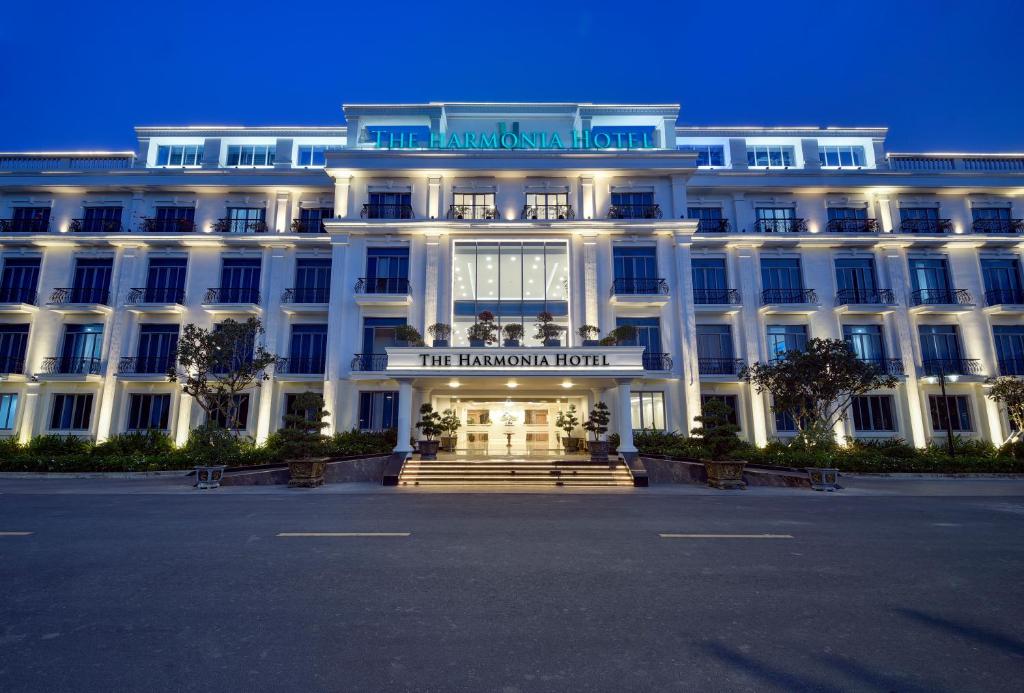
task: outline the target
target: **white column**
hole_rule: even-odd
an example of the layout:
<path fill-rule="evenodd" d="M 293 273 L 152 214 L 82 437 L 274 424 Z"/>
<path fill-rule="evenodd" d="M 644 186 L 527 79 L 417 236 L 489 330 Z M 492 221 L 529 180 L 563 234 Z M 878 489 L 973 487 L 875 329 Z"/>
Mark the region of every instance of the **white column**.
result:
<path fill-rule="evenodd" d="M 429 219 L 440 219 L 442 216 L 441 208 L 442 209 L 440 192 L 442 180 L 440 176 L 431 176 L 428 181 L 427 215 Z"/>
<path fill-rule="evenodd" d="M 18 437 L 21 444 L 27 444 L 34 437 L 37 424 L 37 415 L 41 404 L 39 395 L 40 383 L 28 383 L 25 388 L 21 396 L 19 404 L 22 408 L 22 412 L 19 427 L 19 433 Z"/>
<path fill-rule="evenodd" d="M 679 341 L 685 412 L 681 428 L 687 432 L 696 425 L 694 418 L 700 414 L 701 388 L 696 339 L 696 320 L 693 308 L 691 246 L 692 238 L 688 232 L 674 236 L 674 247 L 677 294 L 673 297 L 679 307 L 679 317 L 682 328 Z"/>
<path fill-rule="evenodd" d="M 581 215 L 584 220 L 593 220 L 595 213 L 594 188 L 594 179 L 591 177 L 581 177 L 579 180 L 581 195 Z"/>
<path fill-rule="evenodd" d="M 426 237 L 426 253 L 423 316 L 423 333 L 426 338 L 426 328 L 437 321 L 439 260 L 439 250 L 440 238 L 437 234 Z"/>
<path fill-rule="evenodd" d="M 188 435 L 191 429 L 191 424 L 193 404 L 194 398 L 181 392 L 179 395 L 178 403 L 177 422 L 175 429 L 175 444 L 182 447 L 187 441 Z"/>
<path fill-rule="evenodd" d="M 894 231 L 893 222 L 893 216 L 889 198 L 880 196 L 877 200 L 878 208 L 878 217 L 881 231 L 885 233 L 891 233 Z"/>
<path fill-rule="evenodd" d="M 335 178 L 334 205 L 334 214 L 336 218 L 344 218 L 348 217 L 349 203 L 349 194 L 352 180 L 350 176 Z"/>
<path fill-rule="evenodd" d="M 410 442 L 412 426 L 412 407 L 413 391 L 411 381 L 407 379 L 399 379 L 398 402 L 397 439 L 393 452 L 409 454 L 413 451 Z"/>
<path fill-rule="evenodd" d="M 111 287 L 112 306 L 115 311 L 108 322 L 109 334 L 106 339 L 106 363 L 102 388 L 99 394 L 99 405 L 96 432 L 96 442 L 102 442 L 111 435 L 115 400 L 119 387 L 116 376 L 119 361 L 125 349 L 126 329 L 130 314 L 125 308 L 125 300 L 128 290 L 137 279 L 136 274 L 140 250 L 139 246 L 127 246 L 121 252 L 121 257 L 115 262 L 114 283 Z"/>
<path fill-rule="evenodd" d="M 672 206 L 670 213 L 671 218 L 676 219 L 687 217 L 688 206 L 686 180 L 686 176 L 677 174 L 671 176 Z"/>
<path fill-rule="evenodd" d="M 742 302 L 741 320 L 743 333 L 744 360 L 748 364 L 758 361 L 763 361 L 762 348 L 761 322 L 759 314 L 759 282 L 760 272 L 756 248 L 752 246 L 740 246 L 738 250 L 739 282 Z M 758 395 L 750 385 L 749 394 L 751 413 L 751 426 L 755 445 L 764 446 L 767 442 L 767 435 L 765 395 Z"/>
<path fill-rule="evenodd" d="M 278 190 L 276 194 L 275 211 L 275 219 L 274 230 L 278 233 L 285 233 L 290 231 L 290 221 L 289 217 L 290 195 L 288 190 Z"/>
<path fill-rule="evenodd" d="M 345 270 L 349 243 L 349 235 L 331 235 L 331 281 L 328 312 L 327 354 L 323 395 L 325 407 L 330 414 L 327 418 L 328 426 L 324 431 L 329 435 L 337 431 L 341 408 L 339 383 L 346 370 L 345 359 L 353 356 L 341 349 L 342 337 L 345 327 L 343 323 L 343 299 L 347 279 Z"/>
<path fill-rule="evenodd" d="M 633 427 L 631 413 L 631 379 L 618 379 L 618 428 L 620 440 L 618 448 L 619 453 L 637 453 L 633 438 Z"/>
<path fill-rule="evenodd" d="M 264 277 L 264 286 L 263 303 L 266 307 L 263 338 L 265 347 L 269 353 L 281 356 L 282 348 L 286 340 L 281 338 L 283 332 L 287 331 L 288 325 L 282 323 L 282 312 L 280 308 L 280 301 L 288 275 L 285 269 L 285 246 L 275 246 L 268 249 L 269 261 L 264 263 L 266 267 L 266 273 Z M 259 409 L 256 432 L 256 439 L 258 443 L 264 442 L 270 432 L 273 414 L 273 405 L 276 383 L 272 380 L 267 382 L 260 388 Z"/>
<path fill-rule="evenodd" d="M 136 231 L 141 224 L 146 210 L 143 190 L 132 190 L 132 196 L 127 218 L 124 222 L 125 231 L 131 232 Z"/>
<path fill-rule="evenodd" d="M 584 255 L 584 285 L 585 307 L 585 318 L 586 324 L 600 326 L 599 320 L 598 297 L 597 259 L 596 234 L 588 234 L 583 237 Z M 605 328 L 610 329 L 611 325 Z"/>
<path fill-rule="evenodd" d="M 884 246 L 879 249 L 885 255 L 888 274 L 899 308 L 892 313 L 892 323 L 895 328 L 897 342 L 906 372 L 905 383 L 911 442 L 918 447 L 924 447 L 927 441 L 923 418 L 925 413 L 922 407 L 922 402 L 915 357 L 914 359 L 916 337 L 909 319 L 910 282 L 905 255 L 899 246 Z"/>

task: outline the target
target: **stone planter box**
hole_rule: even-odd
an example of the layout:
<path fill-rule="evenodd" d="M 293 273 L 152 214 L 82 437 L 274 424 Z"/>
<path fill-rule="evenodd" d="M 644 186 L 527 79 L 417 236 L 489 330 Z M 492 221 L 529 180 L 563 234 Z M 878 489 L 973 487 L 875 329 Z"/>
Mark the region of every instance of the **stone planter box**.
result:
<path fill-rule="evenodd" d="M 418 443 L 418 451 L 422 460 L 436 460 L 439 447 L 439 440 L 420 440 Z"/>
<path fill-rule="evenodd" d="M 580 447 L 580 439 L 573 437 L 563 436 L 562 439 L 563 448 L 566 453 L 574 453 L 579 451 Z"/>
<path fill-rule="evenodd" d="M 746 465 L 746 461 L 705 461 L 704 465 L 707 473 L 707 482 L 710 487 L 728 490 L 746 488 L 746 483 L 743 478 L 744 469 Z"/>
<path fill-rule="evenodd" d="M 608 463 L 609 445 L 608 441 L 591 441 L 588 445 L 591 458 L 591 462 L 600 463 Z"/>
<path fill-rule="evenodd" d="M 221 483 L 226 466 L 222 465 L 204 466 L 198 465 L 195 467 L 196 479 L 196 487 L 203 490 L 219 488 Z"/>
<path fill-rule="evenodd" d="M 454 452 L 457 446 L 457 436 L 441 436 L 440 441 L 440 449 L 449 452 Z"/>
<path fill-rule="evenodd" d="M 328 458 L 306 458 L 288 460 L 289 477 L 288 486 L 295 488 L 314 488 L 323 484 Z"/>
<path fill-rule="evenodd" d="M 816 491 L 835 491 L 841 488 L 838 484 L 838 476 L 839 470 L 834 468 L 809 468 L 807 469 L 812 489 Z"/>
<path fill-rule="evenodd" d="M 449 340 L 445 339 L 432 339 L 432 346 L 435 348 L 445 348 L 449 346 Z"/>

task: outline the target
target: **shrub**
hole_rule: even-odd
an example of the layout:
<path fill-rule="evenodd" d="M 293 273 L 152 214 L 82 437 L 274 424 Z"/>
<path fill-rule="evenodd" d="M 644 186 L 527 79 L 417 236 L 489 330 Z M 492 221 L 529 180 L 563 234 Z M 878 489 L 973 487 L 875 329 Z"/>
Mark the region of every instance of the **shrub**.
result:
<path fill-rule="evenodd" d="M 49 434 L 32 438 L 26 448 L 27 453 L 34 456 L 46 456 L 80 454 L 86 454 L 92 451 L 94 444 L 91 440 L 80 438 L 76 436 L 68 436 Z"/>
<path fill-rule="evenodd" d="M 395 430 L 391 429 L 383 431 L 371 432 L 352 429 L 348 431 L 337 432 L 329 439 L 327 446 L 328 454 L 339 457 L 366 454 L 379 453 L 383 454 L 390 453 L 395 446 L 397 439 Z"/>
<path fill-rule="evenodd" d="M 96 445 L 94 449 L 95 454 L 101 456 L 132 455 L 150 455 L 154 456 L 173 452 L 175 447 L 170 437 L 161 431 L 144 431 L 127 433 L 116 435 L 103 442 Z"/>

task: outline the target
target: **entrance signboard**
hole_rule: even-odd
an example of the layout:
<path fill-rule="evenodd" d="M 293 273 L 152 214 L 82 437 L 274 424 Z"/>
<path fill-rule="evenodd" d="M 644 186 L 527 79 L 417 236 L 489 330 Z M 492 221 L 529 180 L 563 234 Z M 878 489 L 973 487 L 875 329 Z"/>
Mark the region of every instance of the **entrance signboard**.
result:
<path fill-rule="evenodd" d="M 631 347 L 582 347 L 464 348 L 387 347 L 388 360 L 387 371 L 418 372 L 425 374 L 436 372 L 448 374 L 455 372 L 475 374 L 518 372 L 522 374 L 601 373 L 633 373 L 643 370 L 643 346 Z"/>

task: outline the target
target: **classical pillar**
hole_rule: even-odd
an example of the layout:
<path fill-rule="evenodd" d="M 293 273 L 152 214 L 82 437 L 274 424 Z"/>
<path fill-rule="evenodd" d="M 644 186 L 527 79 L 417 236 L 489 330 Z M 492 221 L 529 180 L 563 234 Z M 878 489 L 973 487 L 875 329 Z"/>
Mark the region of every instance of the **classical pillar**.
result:
<path fill-rule="evenodd" d="M 129 288 L 135 285 L 143 285 L 136 275 L 139 270 L 139 254 L 141 250 L 139 246 L 126 246 L 120 252 L 120 257 L 115 261 L 114 283 L 111 287 L 112 304 L 114 311 L 108 323 L 110 335 L 107 337 L 106 358 L 102 388 L 98 396 L 99 404 L 96 432 L 96 442 L 102 442 L 110 436 L 112 431 L 115 399 L 119 391 L 116 375 L 120 358 L 126 350 L 128 338 L 126 327 L 131 315 L 125 308 L 125 301 Z"/>
<path fill-rule="evenodd" d="M 927 442 L 924 424 L 924 414 L 915 357 L 915 335 L 909 318 L 910 282 L 905 255 L 899 246 L 882 246 L 881 251 L 885 256 L 889 279 L 898 304 L 900 308 L 891 314 L 901 358 L 906 372 L 905 387 L 912 445 L 923 448 Z M 881 208 L 887 209 L 887 204 Z"/>
<path fill-rule="evenodd" d="M 266 251 L 269 256 L 265 278 L 263 299 L 266 306 L 263 341 L 265 349 L 269 352 L 280 356 L 286 339 L 281 339 L 283 332 L 287 332 L 288 324 L 282 324 L 281 297 L 288 274 L 285 270 L 285 246 L 273 246 Z M 265 441 L 270 432 L 273 415 L 273 403 L 275 399 L 275 381 L 269 380 L 260 389 L 256 435 L 257 443 Z"/>
<path fill-rule="evenodd" d="M 426 238 L 426 257 L 423 302 L 423 332 L 426 337 L 426 328 L 433 324 L 437 321 L 438 292 L 439 284 L 439 249 L 440 239 L 439 235 L 431 235 Z"/>
<path fill-rule="evenodd" d="M 675 219 L 686 218 L 688 211 L 688 205 L 686 181 L 686 176 L 679 174 L 673 174 L 671 178 L 672 204 L 671 218 Z"/>
<path fill-rule="evenodd" d="M 341 338 L 344 332 L 343 311 L 346 277 L 345 268 L 350 237 L 346 234 L 331 235 L 331 279 L 328 312 L 327 354 L 323 392 L 325 407 L 330 413 L 325 431 L 328 435 L 336 432 L 340 414 L 339 387 L 340 378 L 346 373 L 346 358 L 350 359 L 351 355 L 344 352 L 340 345 L 345 341 Z"/>
<path fill-rule="evenodd" d="M 334 201 L 334 214 L 335 218 L 344 218 L 348 217 L 349 203 L 349 193 L 352 179 L 351 176 L 343 176 L 335 179 Z"/>
<path fill-rule="evenodd" d="M 430 176 L 428 182 L 427 215 L 429 219 L 440 219 L 442 216 L 441 193 L 441 176 Z"/>
<path fill-rule="evenodd" d="M 743 334 L 743 358 L 748 365 L 756 361 L 765 361 L 762 351 L 761 321 L 759 314 L 759 283 L 760 271 L 757 251 L 754 246 L 739 246 L 738 251 L 739 280 L 742 303 L 741 319 Z M 749 397 L 751 412 L 751 426 L 755 445 L 764 446 L 767 442 L 766 405 L 766 395 L 759 395 L 749 385 Z"/>
<path fill-rule="evenodd" d="M 585 321 L 587 325 L 599 326 L 598 291 L 597 262 L 597 234 L 588 234 L 583 236 L 584 256 L 584 285 L 585 307 Z M 606 330 L 614 326 L 606 326 Z"/>
<path fill-rule="evenodd" d="M 618 391 L 618 428 L 620 440 L 618 448 L 619 452 L 626 455 L 638 453 L 633 438 L 633 424 L 631 414 L 631 389 L 632 379 L 617 379 Z"/>
<path fill-rule="evenodd" d="M 591 177 L 582 177 L 579 179 L 581 195 L 581 215 L 584 220 L 590 220 L 594 219 L 595 213 L 594 188 L 594 179 Z"/>
<path fill-rule="evenodd" d="M 288 190 L 278 190 L 276 194 L 274 231 L 278 233 L 285 233 L 290 231 L 290 221 L 289 217 L 290 195 Z"/>
<path fill-rule="evenodd" d="M 681 330 L 679 345 L 681 360 L 681 374 L 684 390 L 685 415 L 683 429 L 688 431 L 696 425 L 694 420 L 701 412 L 701 387 L 696 337 L 696 319 L 693 307 L 691 243 L 692 239 L 690 233 L 679 233 L 674 236 L 674 248 L 677 294 L 674 298 L 679 308 L 679 315 Z"/>
<path fill-rule="evenodd" d="M 23 401 L 19 402 L 19 406 L 23 408 L 19 425 L 19 433 L 18 437 L 21 444 L 27 444 L 34 437 L 37 424 L 37 416 L 40 405 L 39 391 L 40 387 L 39 383 L 35 382 L 30 382 L 26 386 L 21 397 Z"/>
<path fill-rule="evenodd" d="M 393 450 L 394 453 L 403 453 L 408 454 L 412 453 L 412 447 L 410 443 L 412 426 L 412 408 L 413 390 L 411 380 L 402 378 L 398 380 L 399 387 L 398 394 L 398 412 L 396 445 Z"/>
<path fill-rule="evenodd" d="M 177 423 L 175 429 L 175 444 L 180 447 L 186 443 L 191 429 L 192 414 L 194 398 L 180 391 L 178 402 Z"/>

